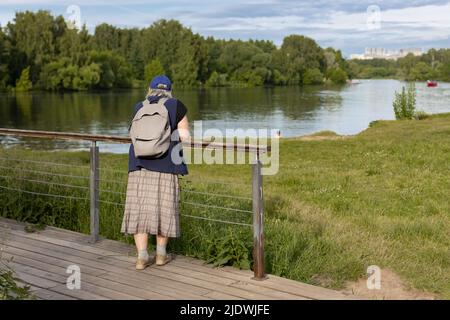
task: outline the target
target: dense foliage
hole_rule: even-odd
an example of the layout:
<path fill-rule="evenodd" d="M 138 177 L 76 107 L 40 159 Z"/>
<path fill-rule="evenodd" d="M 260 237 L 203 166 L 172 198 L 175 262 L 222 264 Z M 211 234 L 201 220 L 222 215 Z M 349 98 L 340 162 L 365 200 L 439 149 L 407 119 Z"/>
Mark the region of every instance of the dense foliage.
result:
<path fill-rule="evenodd" d="M 347 79 L 347 65 L 340 52 L 332 49 L 323 49 L 312 39 L 298 35 L 291 35 L 285 38 L 279 49 L 271 41 L 257 40 L 220 40 L 196 34 L 176 21 L 159 20 L 147 28 L 122 29 L 106 24 L 101 24 L 96 27 L 94 34 L 89 34 L 85 27 L 80 30 L 70 28 L 62 16 L 53 17 L 48 11 L 26 12 L 17 12 L 14 21 L 0 29 L 0 89 L 17 87 L 17 90 L 28 90 L 32 88 L 51 90 L 77 90 L 102 89 L 144 86 L 155 74 L 166 73 L 177 86 L 248 86 L 321 84 L 327 81 L 342 83 Z"/>
<path fill-rule="evenodd" d="M 348 72 L 351 77 L 364 79 L 373 78 L 396 78 L 409 81 L 420 81 L 433 80 L 450 81 L 450 49 L 432 49 L 422 56 L 415 56 L 411 54 L 396 61 L 392 60 L 379 59 L 369 60 L 351 60 L 348 64 Z"/>

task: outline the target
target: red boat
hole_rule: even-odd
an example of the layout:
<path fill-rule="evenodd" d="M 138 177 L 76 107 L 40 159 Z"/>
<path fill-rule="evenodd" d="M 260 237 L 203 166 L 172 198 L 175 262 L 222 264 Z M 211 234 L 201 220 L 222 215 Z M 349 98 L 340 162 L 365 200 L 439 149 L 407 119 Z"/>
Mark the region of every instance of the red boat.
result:
<path fill-rule="evenodd" d="M 437 81 L 432 81 L 428 80 L 427 82 L 427 86 L 430 87 L 437 87 L 438 85 Z"/>

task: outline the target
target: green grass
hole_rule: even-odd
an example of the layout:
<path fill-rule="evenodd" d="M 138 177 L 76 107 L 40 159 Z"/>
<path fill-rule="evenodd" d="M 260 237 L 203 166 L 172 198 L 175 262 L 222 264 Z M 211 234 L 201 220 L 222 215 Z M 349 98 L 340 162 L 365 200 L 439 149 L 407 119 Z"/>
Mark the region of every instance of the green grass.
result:
<path fill-rule="evenodd" d="M 321 131 L 314 133 L 309 136 L 313 137 L 335 137 L 339 135 L 335 133 L 335 132 L 327 130 L 323 131 Z"/>
<path fill-rule="evenodd" d="M 368 266 L 373 265 L 391 269 L 402 277 L 410 287 L 435 293 L 442 298 L 450 299 L 450 169 L 450 114 L 429 117 L 422 121 L 377 121 L 367 130 L 357 136 L 344 139 L 316 140 L 280 139 L 280 172 L 275 176 L 264 177 L 265 207 L 266 271 L 273 274 L 331 288 L 341 288 L 349 281 L 353 281 L 364 275 Z M 230 227 L 215 223 L 182 218 L 182 238 L 171 243 L 171 250 L 205 259 L 217 258 L 215 262 L 245 267 L 251 262 L 252 233 L 250 228 L 234 226 Z M 36 223 L 55 225 L 87 233 L 89 229 L 88 205 L 77 201 L 55 200 L 1 190 L 0 200 L 3 216 Z M 189 176 L 181 182 L 183 188 L 229 195 L 250 196 L 251 171 L 249 165 L 191 165 Z M 0 149 L 0 156 L 15 156 L 88 166 L 89 158 L 86 152 L 33 152 L 14 149 Z M 132 242 L 119 233 L 123 210 L 111 205 L 101 204 L 101 234 L 109 238 Z M 251 202 L 243 199 L 236 200 L 183 192 L 183 200 L 251 210 Z M 198 208 L 182 205 L 182 213 L 251 223 L 251 217 L 214 209 Z M 101 167 L 109 169 L 125 170 L 127 161 L 126 155 L 101 154 Z M 102 189 L 125 192 L 126 174 L 102 171 L 102 179 L 119 179 L 123 184 L 102 183 Z M 49 191 L 49 186 L 38 186 L 0 178 L 0 184 L 35 190 Z M 113 201 L 124 200 L 122 195 L 102 193 L 102 200 Z M 71 191 L 71 195 L 86 196 L 86 191 Z M 72 169 L 69 171 L 88 174 L 88 169 Z M 230 184 L 211 185 L 212 179 Z M 72 180 L 59 177 L 57 181 L 76 182 Z M 11 172 L 7 172 L 0 170 L 0 176 Z"/>

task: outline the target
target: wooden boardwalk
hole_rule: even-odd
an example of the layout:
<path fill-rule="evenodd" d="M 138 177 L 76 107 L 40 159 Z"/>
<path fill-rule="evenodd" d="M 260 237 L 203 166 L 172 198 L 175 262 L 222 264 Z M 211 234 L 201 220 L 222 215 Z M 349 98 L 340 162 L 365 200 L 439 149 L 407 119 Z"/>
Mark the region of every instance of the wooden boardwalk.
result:
<path fill-rule="evenodd" d="M 90 244 L 88 236 L 80 233 L 49 227 L 42 231 L 27 233 L 24 229 L 24 224 L 11 220 L 0 218 L 0 253 L 2 261 L 12 268 L 21 281 L 31 286 L 33 294 L 40 299 L 51 300 L 60 299 L 169 299 L 198 300 L 219 299 L 223 300 L 250 299 L 268 300 L 275 299 L 340 299 L 353 299 L 357 297 L 345 295 L 339 292 L 309 285 L 270 275 L 267 280 L 261 281 L 251 280 L 253 273 L 229 267 L 215 268 L 199 260 L 177 255 L 172 262 L 162 267 L 152 266 L 143 271 L 134 270 L 135 256 L 134 247 L 113 240 L 102 240 L 95 244 Z M 81 271 L 81 290 L 68 290 L 66 283 L 70 274 L 65 272 L 70 265 L 78 265 Z"/>

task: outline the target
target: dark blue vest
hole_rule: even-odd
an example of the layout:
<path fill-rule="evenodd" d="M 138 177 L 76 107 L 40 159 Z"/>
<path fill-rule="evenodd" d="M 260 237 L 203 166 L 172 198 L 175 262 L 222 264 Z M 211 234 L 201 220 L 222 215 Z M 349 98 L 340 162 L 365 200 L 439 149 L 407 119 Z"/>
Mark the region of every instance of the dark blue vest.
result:
<path fill-rule="evenodd" d="M 150 159 L 136 158 L 133 145 L 132 143 L 129 150 L 129 172 L 140 170 L 144 168 L 151 171 L 184 175 L 188 174 L 186 163 L 178 164 L 173 163 L 171 155 L 173 148 L 179 144 L 179 141 L 172 141 L 168 150 L 162 157 L 155 159 Z M 173 98 L 167 100 L 164 104 L 168 111 L 170 124 L 172 133 L 177 129 L 177 100 Z M 152 96 L 147 99 L 152 103 L 157 103 L 161 97 Z M 143 106 L 142 102 L 135 106 L 134 115 Z M 180 155 L 182 158 L 182 149 Z"/>

